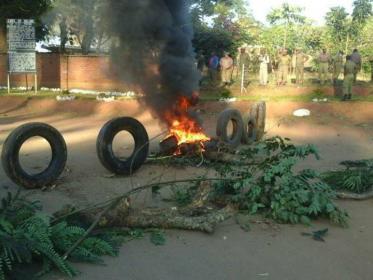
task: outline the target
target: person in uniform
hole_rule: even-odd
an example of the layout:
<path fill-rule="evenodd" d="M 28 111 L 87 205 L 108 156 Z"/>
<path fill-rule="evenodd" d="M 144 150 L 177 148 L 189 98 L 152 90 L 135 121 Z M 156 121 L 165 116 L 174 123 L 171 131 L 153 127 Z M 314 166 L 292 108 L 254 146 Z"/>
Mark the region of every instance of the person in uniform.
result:
<path fill-rule="evenodd" d="M 273 79 L 275 83 L 277 83 L 279 74 L 279 57 L 280 53 L 281 52 L 277 51 L 277 54 L 272 55 L 270 59 L 272 73 L 273 75 Z"/>
<path fill-rule="evenodd" d="M 219 58 L 216 54 L 215 52 L 212 52 L 211 56 L 208 63 L 208 67 L 210 82 L 214 85 L 216 84 L 217 80 L 218 71 L 219 63 Z"/>
<path fill-rule="evenodd" d="M 360 54 L 357 49 L 354 49 L 352 55 L 351 54 L 351 59 L 356 65 L 354 76 L 354 82 L 356 82 L 357 78 L 357 73 L 361 71 L 362 63 L 362 59 Z"/>
<path fill-rule="evenodd" d="M 285 48 L 281 53 L 278 59 L 279 60 L 279 64 L 278 77 L 277 85 L 286 85 L 288 77 L 289 66 L 291 62 L 291 59 L 289 55 L 288 56 L 288 52 Z"/>
<path fill-rule="evenodd" d="M 346 62 L 344 68 L 344 74 L 343 93 L 343 101 L 350 100 L 351 100 L 352 96 L 352 88 L 354 81 L 354 77 L 356 70 L 356 66 L 355 62 L 353 62 L 351 57 L 349 54 L 346 58 Z"/>
<path fill-rule="evenodd" d="M 234 64 L 233 60 L 229 55 L 229 53 L 225 52 L 223 58 L 221 58 L 220 63 L 221 74 L 222 84 L 225 86 L 230 85 L 232 81 L 233 68 Z"/>
<path fill-rule="evenodd" d="M 246 52 L 246 48 L 241 48 L 240 50 L 240 54 L 238 60 L 238 64 L 240 76 L 240 79 L 244 78 L 243 79 L 243 84 L 245 88 L 249 85 L 249 74 L 250 58 L 249 54 Z"/>
<path fill-rule="evenodd" d="M 201 52 L 198 52 L 197 59 L 197 68 L 200 72 L 202 74 L 204 70 L 206 64 L 206 60 L 204 54 L 203 56 L 203 52 L 199 51 Z"/>
<path fill-rule="evenodd" d="M 369 60 L 371 71 L 371 82 L 373 82 L 373 55 L 371 56 L 370 56 Z"/>
<path fill-rule="evenodd" d="M 303 85 L 304 81 L 304 70 L 305 64 L 308 60 L 308 57 L 303 53 L 301 49 L 296 49 L 295 56 L 295 65 L 296 84 L 299 85 Z"/>
<path fill-rule="evenodd" d="M 252 70 L 254 74 L 258 74 L 260 70 L 260 64 L 259 57 L 254 49 L 253 51 L 252 49 L 251 54 L 251 60 Z"/>
<path fill-rule="evenodd" d="M 268 83 L 268 66 L 270 62 L 270 59 L 268 54 L 267 53 L 266 49 L 261 49 L 259 58 L 260 68 L 259 72 L 260 71 L 259 75 L 260 85 L 266 86 Z"/>
<path fill-rule="evenodd" d="M 343 55 L 344 55 L 343 51 L 339 51 L 335 56 L 333 59 L 333 83 L 336 84 L 341 73 L 343 68 L 344 63 L 344 59 Z"/>
<path fill-rule="evenodd" d="M 296 77 L 296 60 L 298 48 L 297 50 L 296 48 L 291 57 L 291 75 L 293 76 L 295 75 Z"/>
<path fill-rule="evenodd" d="M 319 74 L 320 84 L 323 85 L 327 79 L 328 77 L 329 67 L 330 57 L 327 53 L 326 49 L 323 49 L 318 58 L 319 66 Z"/>

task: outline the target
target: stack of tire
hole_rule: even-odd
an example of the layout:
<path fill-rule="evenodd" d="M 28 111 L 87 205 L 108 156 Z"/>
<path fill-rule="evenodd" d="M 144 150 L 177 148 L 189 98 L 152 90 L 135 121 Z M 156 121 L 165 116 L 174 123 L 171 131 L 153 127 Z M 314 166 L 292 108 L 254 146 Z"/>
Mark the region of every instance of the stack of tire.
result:
<path fill-rule="evenodd" d="M 43 123 L 29 123 L 16 128 L 8 137 L 4 142 L 1 158 L 3 167 L 6 174 L 13 182 L 28 189 L 33 189 L 53 185 L 63 172 L 67 161 L 67 149 L 65 141 L 60 132 L 51 126 Z M 149 138 L 146 130 L 142 124 L 135 119 L 128 117 L 122 117 L 107 122 L 101 130 L 98 136 L 96 144 L 97 154 L 102 165 L 111 172 L 118 175 L 131 175 L 142 166 L 147 158 L 149 150 Z M 253 105 L 243 118 L 238 110 L 232 109 L 228 109 L 222 112 L 219 116 L 217 127 L 217 135 L 221 141 L 227 143 L 232 147 L 238 147 L 241 143 L 249 144 L 259 140 L 263 137 L 265 129 L 266 105 L 263 101 Z M 36 136 L 41 137 L 48 141 L 52 151 L 52 158 L 47 168 L 43 171 L 37 174 L 28 174 L 21 165 L 19 155 L 22 145 L 29 139 Z M 115 156 L 112 146 L 115 136 L 122 131 L 127 131 L 132 135 L 135 142 L 135 148 L 131 156 L 126 159 L 121 159 Z M 231 121 L 233 124 L 233 131 L 232 136 L 228 134 L 227 127 Z"/>
<path fill-rule="evenodd" d="M 241 115 L 240 111 L 233 109 L 227 109 L 220 113 L 219 117 L 218 117 L 216 133 L 220 141 L 227 143 L 230 147 L 235 148 L 242 144 L 251 144 L 262 139 L 265 133 L 266 113 L 266 102 L 259 102 L 252 105 L 248 111 Z M 228 134 L 228 126 L 231 121 L 233 125 L 233 130 L 232 134 Z"/>

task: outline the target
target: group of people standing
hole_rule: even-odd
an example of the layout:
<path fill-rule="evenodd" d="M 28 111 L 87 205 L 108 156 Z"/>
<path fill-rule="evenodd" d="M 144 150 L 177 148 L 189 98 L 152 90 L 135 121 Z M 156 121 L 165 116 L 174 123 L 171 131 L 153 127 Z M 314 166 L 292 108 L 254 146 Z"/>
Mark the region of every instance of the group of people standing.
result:
<path fill-rule="evenodd" d="M 246 48 L 240 48 L 236 63 L 231 55 L 226 51 L 223 57 L 219 58 L 216 53 L 213 53 L 207 62 L 209 78 L 211 82 L 215 84 L 218 80 L 219 70 L 221 75 L 221 82 L 223 86 L 228 86 L 232 83 L 234 75 L 236 75 L 236 79 L 241 81 L 242 87 L 246 88 L 250 83 L 249 78 L 252 72 L 258 76 L 260 85 L 264 86 L 268 84 L 269 80 L 269 73 L 273 73 L 278 86 L 287 84 L 290 72 L 295 78 L 294 82 L 298 85 L 303 85 L 304 81 L 304 71 L 306 63 L 312 58 L 303 52 L 300 48 L 296 48 L 291 56 L 286 49 L 280 49 L 275 56 L 270 56 L 265 48 L 260 49 L 259 55 L 247 52 Z M 333 58 L 324 48 L 315 60 L 318 67 L 320 84 L 323 85 L 329 80 L 336 84 L 342 72 L 344 73 L 344 84 L 345 100 L 351 98 L 351 91 L 352 85 L 356 80 L 357 75 L 361 68 L 362 63 L 360 53 L 355 49 L 352 54 L 345 57 L 343 51 L 339 51 Z M 204 57 L 201 54 L 198 59 L 198 67 L 202 73 L 206 62 Z"/>
<path fill-rule="evenodd" d="M 208 60 L 207 64 L 208 70 L 208 74 L 209 78 L 212 83 L 216 83 L 218 80 L 219 69 L 220 70 L 221 80 L 222 85 L 226 86 L 232 84 L 233 78 L 235 74 L 240 80 L 241 76 L 245 87 L 249 86 L 249 78 L 250 72 L 257 72 L 259 69 L 259 79 L 261 85 L 268 85 L 268 72 L 270 68 L 269 65 L 271 61 L 270 58 L 265 49 L 262 49 L 259 56 L 253 56 L 246 52 L 245 48 L 242 48 L 238 57 L 236 63 L 231 55 L 227 52 L 225 52 L 223 57 L 219 58 L 215 52 L 213 52 Z M 199 71 L 203 72 L 205 64 L 205 59 L 203 55 L 199 54 L 197 63 Z"/>
<path fill-rule="evenodd" d="M 343 87 L 343 101 L 350 100 L 352 96 L 352 85 L 356 82 L 357 78 L 357 74 L 361 71 L 362 63 L 362 59 L 360 54 L 357 49 L 353 50 L 352 54 L 348 55 L 344 58 L 344 52 L 340 51 L 333 57 L 331 57 L 324 48 L 319 56 L 319 69 L 320 83 L 325 85 L 325 81 L 328 80 L 329 70 L 332 67 L 332 80 L 334 84 L 336 84 L 340 75 L 343 71 L 344 76 Z"/>

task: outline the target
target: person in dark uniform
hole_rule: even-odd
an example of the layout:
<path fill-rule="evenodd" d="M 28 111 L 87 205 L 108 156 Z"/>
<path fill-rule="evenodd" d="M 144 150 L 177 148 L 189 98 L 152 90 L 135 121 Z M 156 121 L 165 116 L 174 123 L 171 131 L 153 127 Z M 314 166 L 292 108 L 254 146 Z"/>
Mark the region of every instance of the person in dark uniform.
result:
<path fill-rule="evenodd" d="M 351 56 L 349 54 L 346 58 L 346 62 L 344 68 L 344 75 L 343 94 L 343 101 L 350 100 L 352 99 L 352 88 L 354 81 L 354 77 L 356 70 L 356 64 L 351 60 Z"/>

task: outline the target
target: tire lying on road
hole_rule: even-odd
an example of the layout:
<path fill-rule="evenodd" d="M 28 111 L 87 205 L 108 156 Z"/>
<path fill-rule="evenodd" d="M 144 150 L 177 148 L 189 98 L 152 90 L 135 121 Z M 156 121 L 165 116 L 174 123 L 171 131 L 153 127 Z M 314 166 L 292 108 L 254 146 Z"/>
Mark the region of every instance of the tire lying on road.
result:
<path fill-rule="evenodd" d="M 141 167 L 147 158 L 149 150 L 149 140 L 147 132 L 143 125 L 135 119 L 128 117 L 120 117 L 107 122 L 101 130 L 97 139 L 96 147 L 99 160 L 106 169 L 118 175 L 130 175 Z M 126 131 L 130 133 L 134 139 L 135 145 L 134 151 L 130 157 L 124 160 L 116 157 L 113 151 L 113 141 L 116 135 L 122 131 Z"/>
<path fill-rule="evenodd" d="M 257 129 L 256 118 L 249 112 L 243 117 L 244 127 L 242 137 L 242 143 L 245 144 L 251 144 L 257 140 Z"/>
<path fill-rule="evenodd" d="M 62 173 L 65 167 L 67 159 L 67 150 L 65 141 L 61 134 L 54 128 L 44 123 L 29 123 L 16 128 L 7 138 L 3 146 L 1 158 L 3 167 L 6 174 L 13 182 L 28 189 L 40 188 L 53 185 Z M 40 173 L 32 175 L 28 174 L 21 166 L 19 156 L 20 149 L 25 142 L 32 137 L 41 137 L 48 141 L 52 152 L 52 158 L 47 168 Z"/>
<path fill-rule="evenodd" d="M 250 126 L 246 127 L 245 126 L 245 131 L 246 132 L 250 133 L 248 134 L 243 136 L 243 142 L 247 144 L 251 143 L 253 139 L 253 141 L 260 141 L 263 137 L 265 133 L 266 119 L 266 104 L 264 101 L 253 104 L 250 109 L 250 110 L 246 116 L 245 120 L 245 124 L 250 123 Z M 249 127 L 253 127 L 252 126 L 254 127 L 250 131 Z"/>
<path fill-rule="evenodd" d="M 228 144 L 233 148 L 238 147 L 241 143 L 243 132 L 244 126 L 241 114 L 238 110 L 232 109 L 227 109 L 220 113 L 218 118 L 216 134 L 220 140 Z M 233 125 L 233 131 L 231 135 L 228 134 L 228 126 L 231 121 Z"/>
<path fill-rule="evenodd" d="M 265 133 L 266 119 L 266 104 L 264 101 L 257 103 L 257 120 L 256 118 L 257 124 L 257 139 L 258 141 L 262 139 L 263 138 Z"/>

